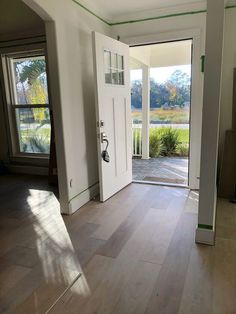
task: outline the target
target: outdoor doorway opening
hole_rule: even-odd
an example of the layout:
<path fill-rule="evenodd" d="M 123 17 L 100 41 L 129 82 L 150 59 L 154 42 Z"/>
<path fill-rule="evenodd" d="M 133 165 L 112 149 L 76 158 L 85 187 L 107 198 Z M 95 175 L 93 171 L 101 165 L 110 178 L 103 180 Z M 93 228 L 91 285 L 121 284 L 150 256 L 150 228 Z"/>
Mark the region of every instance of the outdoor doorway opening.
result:
<path fill-rule="evenodd" d="M 133 181 L 147 182 L 170 185 L 189 186 L 189 162 L 191 107 L 191 88 L 192 66 L 192 39 L 185 39 L 183 40 L 136 46 L 130 47 L 130 67 L 131 89 L 132 129 L 133 157 L 132 163 L 133 171 Z"/>

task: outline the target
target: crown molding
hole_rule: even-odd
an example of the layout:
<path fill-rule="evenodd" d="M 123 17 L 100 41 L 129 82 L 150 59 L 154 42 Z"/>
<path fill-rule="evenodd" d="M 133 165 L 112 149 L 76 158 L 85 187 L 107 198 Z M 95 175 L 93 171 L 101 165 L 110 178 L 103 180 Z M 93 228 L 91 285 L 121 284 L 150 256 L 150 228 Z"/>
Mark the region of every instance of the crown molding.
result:
<path fill-rule="evenodd" d="M 71 0 L 78 5 L 84 10 L 98 19 L 104 23 L 109 26 L 113 26 L 127 24 L 142 22 L 161 19 L 177 17 L 182 16 L 192 15 L 206 13 L 206 6 L 203 2 L 199 3 L 194 3 L 190 5 L 186 5 L 176 6 L 160 9 L 135 12 L 131 14 L 122 17 L 122 16 L 115 17 L 111 19 L 106 18 L 99 15 L 85 5 L 83 4 L 81 0 Z M 236 8 L 236 5 L 229 5 L 224 8 L 229 9 Z"/>

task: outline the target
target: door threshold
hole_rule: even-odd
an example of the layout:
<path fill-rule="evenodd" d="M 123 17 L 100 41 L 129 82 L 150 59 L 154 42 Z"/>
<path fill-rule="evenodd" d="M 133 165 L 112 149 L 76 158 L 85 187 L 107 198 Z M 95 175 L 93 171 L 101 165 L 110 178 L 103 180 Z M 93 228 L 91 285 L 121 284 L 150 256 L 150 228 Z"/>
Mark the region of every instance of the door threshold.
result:
<path fill-rule="evenodd" d="M 150 181 L 136 180 L 132 180 L 132 183 L 144 184 L 153 185 L 164 186 L 169 187 L 182 188 L 189 189 L 189 186 L 187 185 L 180 184 L 168 183 L 158 182 Z"/>

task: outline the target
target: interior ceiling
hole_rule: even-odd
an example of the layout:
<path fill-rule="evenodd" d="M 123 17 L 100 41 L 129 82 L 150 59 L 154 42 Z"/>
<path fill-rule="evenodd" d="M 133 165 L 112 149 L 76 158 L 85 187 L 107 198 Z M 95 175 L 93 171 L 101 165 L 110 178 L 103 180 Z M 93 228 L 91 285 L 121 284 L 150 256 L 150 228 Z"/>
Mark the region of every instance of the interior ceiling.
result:
<path fill-rule="evenodd" d="M 127 0 L 121 0 L 117 1 L 115 5 L 111 5 L 111 1 L 109 0 L 96 0 L 96 1 L 100 6 L 104 8 L 105 11 L 109 16 L 114 17 L 118 15 L 125 15 L 134 12 L 146 10 L 161 9 L 179 5 L 195 3 L 199 2 L 201 3 L 206 1 L 202 0 Z"/>
<path fill-rule="evenodd" d="M 10 36 L 17 33 L 34 32 L 32 31 L 39 30 L 41 33 L 44 29 L 44 23 L 40 17 L 26 5 L 20 0 L 0 0 L 0 38 L 2 39 L 3 37 L 7 39 Z"/>
<path fill-rule="evenodd" d="M 77 0 L 88 8 L 101 16 L 101 17 L 106 18 L 111 21 L 117 21 L 117 18 L 119 18 L 131 16 L 135 16 L 135 13 L 138 14 L 146 12 L 148 18 L 152 11 L 153 14 L 166 12 L 173 12 L 176 10 L 181 12 L 181 10 L 184 11 L 198 10 L 205 9 L 207 0 L 127 0 L 120 0 L 111 5 L 111 0 Z M 225 0 L 226 5 L 236 5 L 236 0 Z"/>

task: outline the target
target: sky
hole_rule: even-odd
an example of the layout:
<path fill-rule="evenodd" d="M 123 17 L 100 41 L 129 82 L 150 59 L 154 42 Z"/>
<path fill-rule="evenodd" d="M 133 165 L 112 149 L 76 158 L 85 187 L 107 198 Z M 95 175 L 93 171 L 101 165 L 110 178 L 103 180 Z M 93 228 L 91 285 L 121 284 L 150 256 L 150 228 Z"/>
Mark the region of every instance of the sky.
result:
<path fill-rule="evenodd" d="M 171 75 L 174 71 L 179 70 L 180 70 L 186 73 L 190 76 L 191 76 L 191 65 L 182 65 L 180 66 L 173 66 L 167 67 L 151 68 L 150 71 L 150 77 L 154 79 L 157 83 L 164 83 Z M 142 78 L 142 70 L 138 69 L 139 70 L 131 70 L 131 81 L 136 80 L 141 80 Z"/>

